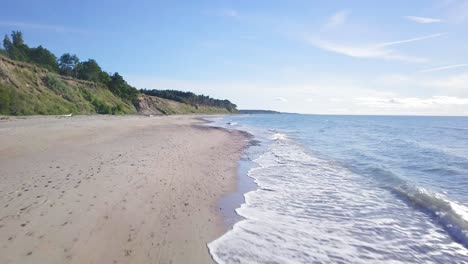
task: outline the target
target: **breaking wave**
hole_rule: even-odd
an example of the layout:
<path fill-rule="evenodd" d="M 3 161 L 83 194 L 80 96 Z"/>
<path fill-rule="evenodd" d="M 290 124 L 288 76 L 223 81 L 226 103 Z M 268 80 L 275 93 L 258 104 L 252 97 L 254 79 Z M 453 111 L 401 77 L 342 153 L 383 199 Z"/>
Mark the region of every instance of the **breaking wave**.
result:
<path fill-rule="evenodd" d="M 235 224 L 232 230 L 207 245 L 214 260 L 219 263 L 335 263 L 339 262 L 362 263 L 376 262 L 383 263 L 407 263 L 417 261 L 422 262 L 455 263 L 464 261 L 468 253 L 466 246 L 467 236 L 467 212 L 464 206 L 448 200 L 444 196 L 431 193 L 421 188 L 411 188 L 402 180 L 388 172 L 375 170 L 373 174 L 381 174 L 390 188 L 385 188 L 374 178 L 357 174 L 333 161 L 317 157 L 285 134 L 277 131 L 271 131 L 269 148 L 259 157 L 254 160 L 258 166 L 250 170 L 249 174 L 259 186 L 257 190 L 245 194 L 245 203 L 235 211 L 245 219 Z M 408 210 L 408 201 L 417 206 L 420 210 Z M 437 221 L 428 221 L 428 214 L 433 218 Z"/>
<path fill-rule="evenodd" d="M 412 187 L 408 185 L 403 185 L 393 188 L 393 191 L 405 199 L 411 204 L 433 217 L 456 241 L 462 244 L 466 247 L 468 247 L 468 208 L 465 206 L 449 200 L 445 195 L 432 192 L 420 187 Z"/>

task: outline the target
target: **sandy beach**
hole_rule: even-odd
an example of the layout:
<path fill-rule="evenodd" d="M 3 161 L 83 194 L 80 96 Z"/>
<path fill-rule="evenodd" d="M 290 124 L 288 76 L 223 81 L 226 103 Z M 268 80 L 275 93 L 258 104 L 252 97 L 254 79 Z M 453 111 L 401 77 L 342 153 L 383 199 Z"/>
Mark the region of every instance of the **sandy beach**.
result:
<path fill-rule="evenodd" d="M 201 121 L 192 116 L 152 117 L 133 116 L 85 116 L 68 118 L 49 117 L 15 118 L 0 121 L 0 263 L 212 263 L 206 244 L 224 233 L 226 229 L 220 212 L 219 199 L 235 189 L 237 162 L 248 140 L 246 136 L 239 132 L 203 127 Z"/>

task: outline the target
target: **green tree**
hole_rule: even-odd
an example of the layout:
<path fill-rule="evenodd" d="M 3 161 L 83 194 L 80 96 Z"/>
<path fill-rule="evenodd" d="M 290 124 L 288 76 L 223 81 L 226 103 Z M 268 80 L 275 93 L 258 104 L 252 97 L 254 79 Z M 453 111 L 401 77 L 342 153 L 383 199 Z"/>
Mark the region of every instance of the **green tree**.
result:
<path fill-rule="evenodd" d="M 202 95 L 197 95 L 191 92 L 186 92 L 174 90 L 147 90 L 141 89 L 140 92 L 147 95 L 154 96 L 176 101 L 183 103 L 189 104 L 195 107 L 202 106 L 208 106 L 213 107 L 224 108 L 230 112 L 237 112 L 237 106 L 228 100 L 221 100 L 212 98 L 208 96 Z"/>
<path fill-rule="evenodd" d="M 12 31 L 11 36 L 11 37 L 13 41 L 11 41 L 9 37 L 6 35 L 3 41 L 3 44 L 6 51 L 11 59 L 23 61 L 29 61 L 28 54 L 29 47 L 25 44 L 22 35 L 23 34 L 19 31 Z"/>
<path fill-rule="evenodd" d="M 3 42 L 3 46 L 6 51 L 10 50 L 13 46 L 13 45 L 8 35 L 5 35 Z"/>
<path fill-rule="evenodd" d="M 23 37 L 22 32 L 18 31 L 12 31 L 11 35 L 13 43 L 13 46 L 19 47 L 25 45 Z"/>
<path fill-rule="evenodd" d="M 12 59 L 21 61 L 34 63 L 44 67 L 51 71 L 57 72 L 58 68 L 57 59 L 54 54 L 45 48 L 41 46 L 34 48 L 30 48 L 25 44 L 22 33 L 19 31 L 12 31 L 11 35 L 11 39 L 6 35 L 3 41 L 3 45 L 5 49 L 5 53 Z"/>
<path fill-rule="evenodd" d="M 109 86 L 110 82 L 111 82 L 111 78 L 110 74 L 104 71 L 102 71 L 100 75 L 99 80 L 100 82 L 107 86 Z"/>
<path fill-rule="evenodd" d="M 82 62 L 78 64 L 76 68 L 77 70 L 77 77 L 80 79 L 96 82 L 99 82 L 102 74 L 102 71 L 100 67 L 95 60 L 91 59 L 87 60 L 89 61 Z"/>
<path fill-rule="evenodd" d="M 77 77 L 77 66 L 80 62 L 79 63 L 79 59 L 76 55 L 72 55 L 69 53 L 65 53 L 59 58 L 58 63 L 59 70 L 60 74 L 68 76 Z"/>
<path fill-rule="evenodd" d="M 51 71 L 58 72 L 59 67 L 58 66 L 57 59 L 55 55 L 45 48 L 41 47 L 43 46 L 39 46 L 36 48 L 30 48 L 28 53 L 30 61 L 31 62 L 35 63 L 44 67 Z"/>
<path fill-rule="evenodd" d="M 122 98 L 130 101 L 134 103 L 135 103 L 138 95 L 138 90 L 128 84 L 120 74 L 116 73 L 114 73 L 111 77 L 111 79 L 108 85 L 109 90 L 118 96 Z"/>

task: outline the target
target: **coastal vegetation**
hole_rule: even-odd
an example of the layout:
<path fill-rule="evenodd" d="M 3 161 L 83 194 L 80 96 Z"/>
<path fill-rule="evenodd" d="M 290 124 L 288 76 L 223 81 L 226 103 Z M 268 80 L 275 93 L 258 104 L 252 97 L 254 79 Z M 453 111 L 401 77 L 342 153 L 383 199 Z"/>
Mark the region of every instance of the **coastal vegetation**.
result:
<path fill-rule="evenodd" d="M 137 113 L 136 108 L 130 103 L 123 100 L 114 94 L 106 87 L 97 83 L 66 77 L 50 71 L 46 69 L 32 64 L 15 61 L 0 56 L 0 115 L 53 115 L 74 113 L 75 114 L 128 114 Z"/>
<path fill-rule="evenodd" d="M 228 100 L 221 100 L 212 98 L 208 96 L 202 95 L 197 95 L 191 92 L 186 92 L 174 90 L 145 90 L 141 89 L 140 92 L 147 95 L 154 96 L 188 104 L 193 106 L 197 108 L 200 106 L 205 106 L 223 108 L 227 109 L 230 112 L 235 112 L 237 106 Z"/>
<path fill-rule="evenodd" d="M 128 84 L 124 77 L 117 72 L 111 73 L 104 71 L 94 59 L 82 61 L 74 54 L 66 53 L 58 57 L 42 46 L 30 47 L 26 44 L 21 31 L 13 31 L 10 36 L 6 35 L 3 40 L 3 49 L 0 48 L 0 115 L 63 114 L 67 113 L 86 114 L 94 113 L 105 114 L 130 114 L 140 112 L 147 112 L 163 114 L 205 113 L 232 113 L 237 112 L 236 105 L 227 100 L 219 100 L 203 95 L 197 95 L 193 93 L 173 90 L 139 90 Z M 159 97 L 167 100 L 152 99 L 149 97 Z M 149 107 L 154 109 L 145 109 Z"/>

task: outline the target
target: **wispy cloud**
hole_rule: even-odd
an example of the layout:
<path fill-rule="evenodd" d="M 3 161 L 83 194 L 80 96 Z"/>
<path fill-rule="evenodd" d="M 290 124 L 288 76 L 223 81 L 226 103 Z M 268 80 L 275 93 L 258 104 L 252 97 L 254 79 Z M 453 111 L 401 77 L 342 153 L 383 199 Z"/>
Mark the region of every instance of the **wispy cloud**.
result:
<path fill-rule="evenodd" d="M 27 29 L 38 30 L 51 31 L 59 33 L 74 33 L 85 34 L 89 33 L 89 31 L 82 29 L 63 26 L 59 25 L 45 24 L 28 22 L 14 21 L 0 21 L 0 26 L 4 26 L 11 27 L 14 29 Z"/>
<path fill-rule="evenodd" d="M 380 45 L 358 46 L 342 45 L 333 43 L 326 41 L 314 39 L 308 39 L 308 42 L 318 48 L 328 51 L 356 58 L 370 58 L 379 59 L 394 60 L 412 62 L 424 62 L 428 59 L 411 56 L 403 55 L 395 51 L 387 49 Z"/>
<path fill-rule="evenodd" d="M 428 98 L 410 97 L 362 97 L 354 99 L 360 104 L 361 104 L 373 107 L 392 108 L 419 108 L 439 106 L 447 106 L 468 105 L 468 98 L 457 97 L 451 96 L 433 96 Z"/>
<path fill-rule="evenodd" d="M 452 65 L 449 65 L 438 67 L 418 71 L 422 73 L 427 72 L 432 72 L 445 70 L 458 68 L 467 67 L 468 67 L 468 64 L 456 64 Z"/>
<path fill-rule="evenodd" d="M 288 100 L 286 98 L 282 97 L 276 97 L 275 100 L 278 101 L 283 102 L 287 102 Z"/>
<path fill-rule="evenodd" d="M 379 44 L 379 46 L 383 47 L 407 43 L 419 41 L 423 40 L 430 39 L 442 36 L 447 35 L 447 33 L 435 33 L 437 34 L 433 34 L 425 36 L 413 38 L 402 40 L 390 42 L 387 42 Z"/>
<path fill-rule="evenodd" d="M 343 10 L 336 12 L 336 13 L 329 17 L 328 21 L 325 25 L 325 29 L 331 29 L 336 28 L 344 24 L 346 21 L 348 17 L 350 12 L 347 10 Z"/>
<path fill-rule="evenodd" d="M 401 75 L 396 74 L 377 77 L 373 82 L 373 86 L 388 89 L 393 89 L 397 87 L 402 90 L 425 93 L 432 92 L 439 94 L 459 96 L 468 96 L 468 92 L 465 85 L 468 83 L 468 72 L 464 71 L 464 72 L 452 74 L 434 75 L 417 74 Z"/>
<path fill-rule="evenodd" d="M 307 37 L 306 40 L 311 44 L 321 49 L 328 51 L 337 53 L 356 58 L 371 58 L 391 60 L 405 61 L 410 62 L 423 62 L 428 61 L 428 59 L 405 55 L 401 54 L 394 50 L 387 48 L 390 46 L 419 41 L 425 40 L 442 36 L 447 34 L 445 32 L 436 34 L 408 39 L 390 42 L 386 42 L 372 45 L 348 45 L 338 44 L 323 40 Z"/>
<path fill-rule="evenodd" d="M 412 16 L 406 16 L 406 18 L 414 22 L 422 24 L 439 23 L 444 21 L 440 19 L 426 17 Z"/>

